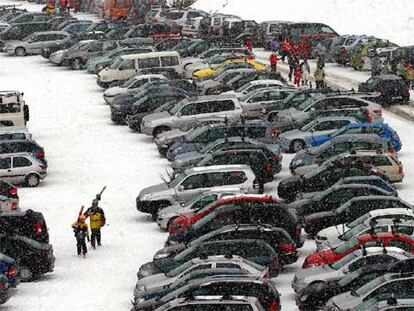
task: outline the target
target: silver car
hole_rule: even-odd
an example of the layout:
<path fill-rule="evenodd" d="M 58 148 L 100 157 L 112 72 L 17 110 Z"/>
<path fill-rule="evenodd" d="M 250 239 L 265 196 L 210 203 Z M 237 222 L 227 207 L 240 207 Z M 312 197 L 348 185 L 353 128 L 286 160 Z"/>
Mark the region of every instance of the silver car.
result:
<path fill-rule="evenodd" d="M 358 249 L 334 263 L 329 265 L 315 266 L 305 269 L 298 270 L 295 275 L 292 285 L 295 292 L 299 292 L 311 283 L 314 284 L 320 282 L 326 282 L 339 279 L 349 272 L 352 272 L 360 268 L 365 265 L 374 264 L 380 262 L 384 264 L 389 263 L 393 263 L 397 261 L 413 257 L 413 255 L 397 247 L 386 247 L 386 254 L 384 254 L 384 247 L 369 247 L 364 250 Z"/>
<path fill-rule="evenodd" d="M 341 128 L 351 123 L 358 122 L 357 120 L 351 117 L 326 117 L 324 118 L 319 118 L 315 120 L 308 123 L 299 129 L 292 130 L 281 133 L 278 137 L 281 146 L 284 151 L 297 152 L 305 147 L 307 141 L 314 135 L 324 135 L 332 133 Z"/>
<path fill-rule="evenodd" d="M 195 197 L 191 201 L 182 204 L 176 203 L 168 207 L 162 209 L 158 211 L 157 222 L 158 226 L 162 229 L 167 230 L 169 226 L 175 218 L 187 213 L 196 211 L 214 202 L 223 197 L 237 194 L 241 193 L 240 188 L 229 189 L 215 188 L 210 190 Z"/>
<path fill-rule="evenodd" d="M 8 182 L 12 184 L 25 184 L 30 187 L 35 187 L 39 185 L 40 181 L 46 177 L 47 173 L 47 165 L 40 161 L 32 155 L 27 153 L 16 153 L 12 154 L 2 154 L 0 157 L 0 176 L 1 180 Z"/>
<path fill-rule="evenodd" d="M 263 277 L 268 273 L 268 268 L 262 266 L 238 256 L 233 256 L 230 258 L 225 258 L 227 256 L 219 255 L 217 256 L 210 256 L 206 258 L 196 258 L 192 259 L 172 270 L 166 273 L 161 273 L 152 275 L 139 279 L 136 285 L 136 291 L 143 291 L 152 290 L 156 288 L 167 286 L 195 270 L 212 268 L 216 268 L 218 265 L 225 264 L 229 264 L 247 271 L 252 275 Z"/>
<path fill-rule="evenodd" d="M 4 48 L 5 52 L 9 55 L 23 56 L 28 55 L 39 55 L 42 53 L 42 49 L 49 48 L 56 48 L 60 46 L 64 46 L 70 44 L 71 39 L 71 35 L 67 32 L 61 31 L 47 31 L 45 32 L 37 32 L 25 38 L 21 41 L 11 42 L 7 43 Z"/>
<path fill-rule="evenodd" d="M 67 55 L 73 51 L 84 49 L 86 49 L 89 43 L 95 41 L 93 40 L 83 40 L 70 47 L 69 49 L 59 50 L 50 54 L 49 59 L 50 62 L 57 65 L 65 65 L 65 59 Z"/>

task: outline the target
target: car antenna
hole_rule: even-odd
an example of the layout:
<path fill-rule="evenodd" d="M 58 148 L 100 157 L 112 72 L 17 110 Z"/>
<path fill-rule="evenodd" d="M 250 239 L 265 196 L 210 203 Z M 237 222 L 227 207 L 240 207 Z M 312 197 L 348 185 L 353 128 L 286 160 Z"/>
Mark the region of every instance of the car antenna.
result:
<path fill-rule="evenodd" d="M 362 245 L 362 255 L 365 256 L 367 255 L 367 253 L 365 245 Z"/>
<path fill-rule="evenodd" d="M 387 254 L 387 250 L 384 243 L 383 244 L 383 254 L 386 255 Z"/>

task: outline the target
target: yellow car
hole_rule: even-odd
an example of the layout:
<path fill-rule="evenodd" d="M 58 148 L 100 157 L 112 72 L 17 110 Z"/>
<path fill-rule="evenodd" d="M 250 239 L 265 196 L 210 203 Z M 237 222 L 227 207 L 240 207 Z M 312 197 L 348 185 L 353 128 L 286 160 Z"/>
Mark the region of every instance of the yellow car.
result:
<path fill-rule="evenodd" d="M 265 71 L 269 69 L 268 67 L 258 62 L 253 59 L 233 59 L 225 62 L 215 69 L 210 68 L 204 69 L 194 72 L 193 77 L 195 79 L 206 78 L 216 76 L 222 72 L 228 69 L 246 68 L 250 68 L 255 69 L 258 71 Z"/>

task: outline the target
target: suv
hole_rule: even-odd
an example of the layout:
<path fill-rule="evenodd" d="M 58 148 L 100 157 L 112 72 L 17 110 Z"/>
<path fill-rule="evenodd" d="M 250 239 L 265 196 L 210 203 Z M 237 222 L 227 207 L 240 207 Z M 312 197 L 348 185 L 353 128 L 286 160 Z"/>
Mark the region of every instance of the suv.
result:
<path fill-rule="evenodd" d="M 396 102 L 400 102 L 403 104 L 408 104 L 410 97 L 410 89 L 406 82 L 400 77 L 393 75 L 382 75 L 378 76 L 374 76 L 370 78 L 365 82 L 360 84 L 357 91 L 366 92 L 380 92 L 381 96 L 376 99 L 377 102 L 385 106 L 388 106 Z"/>
<path fill-rule="evenodd" d="M 289 166 L 290 171 L 294 175 L 303 175 L 314 169 L 319 165 L 328 160 L 345 152 L 369 151 L 381 153 L 385 154 L 390 153 L 395 155 L 395 152 L 392 148 L 391 144 L 385 139 L 374 134 L 356 135 L 342 135 L 337 137 L 318 147 L 310 148 L 298 152 L 292 160 Z"/>
<path fill-rule="evenodd" d="M 211 189 L 211 188 L 220 186 L 230 188 L 240 187 L 241 191 L 247 191 L 252 193 L 257 192 L 258 186 L 255 180 L 255 176 L 252 170 L 247 165 L 226 165 L 222 166 L 199 167 L 186 170 L 183 174 L 177 175 L 172 181 L 149 187 L 142 190 L 136 200 L 136 203 L 138 211 L 151 214 L 155 218 L 159 209 L 171 205 L 176 199 L 181 202 L 187 201 L 194 196 L 200 193 Z"/>
<path fill-rule="evenodd" d="M 191 131 L 182 138 L 173 144 L 169 149 L 166 156 L 169 161 L 173 161 L 177 155 L 193 151 L 200 151 L 208 144 L 220 139 L 227 137 L 233 137 L 237 136 L 242 137 L 246 137 L 266 143 L 272 144 L 271 143 L 275 142 L 276 135 L 276 131 L 272 123 L 266 121 L 256 120 L 248 121 L 237 123 L 211 124 L 195 130 Z"/>
<path fill-rule="evenodd" d="M 5 45 L 7 41 L 12 41 L 21 40 L 32 34 L 36 32 L 45 31 L 49 31 L 50 25 L 46 22 L 37 22 L 33 23 L 29 23 L 13 24 L 3 30 L 0 34 L 0 49 L 2 52 Z"/>
<path fill-rule="evenodd" d="M 32 155 L 27 153 L 16 153 L 14 154 L 6 154 L 0 155 L 0 178 L 4 181 L 9 182 L 13 184 L 24 184 L 30 187 L 35 187 L 39 185 L 40 181 L 46 177 L 47 171 L 47 165 Z"/>
<path fill-rule="evenodd" d="M 306 217 L 304 230 L 311 236 L 315 236 L 320 231 L 331 226 L 337 225 L 345 223 L 349 223 L 369 212 L 373 210 L 395 208 L 408 208 L 413 209 L 413 207 L 399 198 L 390 196 L 360 196 L 350 200 L 336 209 L 331 211 L 315 213 Z"/>
<path fill-rule="evenodd" d="M 238 100 L 236 97 L 227 95 L 221 95 L 217 96 L 205 96 L 188 99 L 182 101 L 169 111 L 163 113 L 148 115 L 142 121 L 141 128 L 141 132 L 147 135 L 151 135 L 155 137 L 161 132 L 170 130 L 170 129 L 179 127 L 192 122 L 198 118 L 203 118 L 215 116 L 220 116 L 232 118 L 241 115 L 242 109 Z"/>
<path fill-rule="evenodd" d="M 209 15 L 208 14 L 202 11 L 198 10 L 171 10 L 166 14 L 164 22 L 170 26 L 175 32 L 181 32 L 181 31 L 187 20 L 194 18 L 202 17 L 206 17 Z"/>

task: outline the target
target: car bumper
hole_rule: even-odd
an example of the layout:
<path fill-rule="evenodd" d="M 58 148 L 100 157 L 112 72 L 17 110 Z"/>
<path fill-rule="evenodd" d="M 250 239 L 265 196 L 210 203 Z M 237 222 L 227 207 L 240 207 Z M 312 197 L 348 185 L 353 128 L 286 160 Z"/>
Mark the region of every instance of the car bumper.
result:
<path fill-rule="evenodd" d="M 154 215 L 158 211 L 159 207 L 157 203 L 158 202 L 140 200 L 138 197 L 136 200 L 136 207 L 139 212 L 146 213 Z"/>
<path fill-rule="evenodd" d="M 146 125 L 144 124 L 146 123 L 141 123 L 140 128 L 141 133 L 145 134 L 146 135 L 152 136 L 153 130 L 153 128 Z"/>
<path fill-rule="evenodd" d="M 4 53 L 9 56 L 10 56 L 14 55 L 15 49 L 13 48 L 7 48 L 7 46 L 4 50 Z"/>
<path fill-rule="evenodd" d="M 96 83 L 97 81 L 98 86 L 102 87 L 103 88 L 108 88 L 111 83 L 112 82 L 105 82 L 101 81 L 99 77 L 98 76 Z"/>
<path fill-rule="evenodd" d="M 126 117 L 127 116 L 122 113 L 121 112 L 112 110 L 111 113 L 111 120 L 115 123 L 121 125 L 126 125 L 126 120 L 125 122 Z"/>
<path fill-rule="evenodd" d="M 157 218 L 157 220 L 156 220 L 159 227 L 164 230 L 167 230 L 168 228 L 169 219 L 167 218 Z"/>

